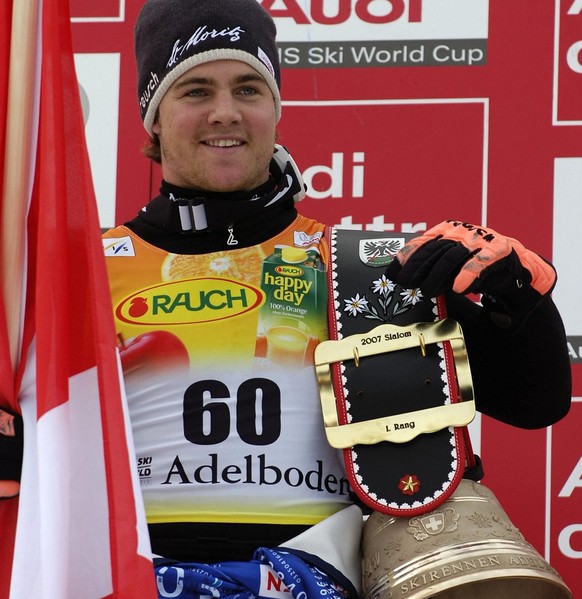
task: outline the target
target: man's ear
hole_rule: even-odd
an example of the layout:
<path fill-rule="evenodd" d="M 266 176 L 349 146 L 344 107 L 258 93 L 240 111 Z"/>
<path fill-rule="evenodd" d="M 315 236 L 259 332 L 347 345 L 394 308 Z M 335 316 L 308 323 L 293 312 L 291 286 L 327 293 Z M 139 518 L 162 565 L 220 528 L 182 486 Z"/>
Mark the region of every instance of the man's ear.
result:
<path fill-rule="evenodd" d="M 152 126 L 152 131 L 155 135 L 159 135 L 160 130 L 159 119 L 159 107 L 156 111 L 156 112 Z"/>

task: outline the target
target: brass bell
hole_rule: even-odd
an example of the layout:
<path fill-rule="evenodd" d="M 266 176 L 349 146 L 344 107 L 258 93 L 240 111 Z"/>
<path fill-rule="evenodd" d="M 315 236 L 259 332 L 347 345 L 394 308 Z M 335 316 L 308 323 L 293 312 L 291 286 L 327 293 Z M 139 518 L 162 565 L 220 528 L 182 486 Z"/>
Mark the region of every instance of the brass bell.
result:
<path fill-rule="evenodd" d="M 557 572 L 525 539 L 512 523 L 492 492 L 482 484 L 463 479 L 450 498 L 435 510 L 412 518 L 391 516 L 375 512 L 365 522 L 362 544 L 363 557 L 362 577 L 363 599 L 573 599 L 573 595 Z"/>

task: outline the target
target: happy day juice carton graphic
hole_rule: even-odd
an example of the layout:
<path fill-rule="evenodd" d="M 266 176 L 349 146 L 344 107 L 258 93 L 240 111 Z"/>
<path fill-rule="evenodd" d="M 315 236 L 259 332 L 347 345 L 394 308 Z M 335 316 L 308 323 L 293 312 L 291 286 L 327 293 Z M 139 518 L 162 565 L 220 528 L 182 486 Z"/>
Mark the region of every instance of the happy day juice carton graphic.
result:
<path fill-rule="evenodd" d="M 263 260 L 261 278 L 261 288 L 266 296 L 259 313 L 259 324 L 256 355 L 285 366 L 300 367 L 313 364 L 313 350 L 319 342 L 327 337 L 327 288 L 325 268 L 321 261 L 320 254 L 315 247 L 301 248 L 284 245 L 276 245 L 272 254 Z"/>

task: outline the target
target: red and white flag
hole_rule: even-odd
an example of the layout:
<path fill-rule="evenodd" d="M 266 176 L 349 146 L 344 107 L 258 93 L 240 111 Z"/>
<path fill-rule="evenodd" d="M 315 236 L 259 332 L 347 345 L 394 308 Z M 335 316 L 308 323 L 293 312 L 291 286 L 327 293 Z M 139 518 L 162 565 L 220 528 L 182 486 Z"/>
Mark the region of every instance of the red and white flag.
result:
<path fill-rule="evenodd" d="M 82 114 L 73 62 L 68 0 L 4 0 L 0 20 L 0 105 L 2 209 L 0 324 L 0 405 L 22 412 L 24 423 L 24 458 L 20 497 L 0 502 L 0 597 L 12 599 L 95 599 L 99 598 L 146 599 L 157 597 L 141 494 L 136 481 L 135 460 L 121 381 L 112 312 L 95 200 L 84 137 Z"/>

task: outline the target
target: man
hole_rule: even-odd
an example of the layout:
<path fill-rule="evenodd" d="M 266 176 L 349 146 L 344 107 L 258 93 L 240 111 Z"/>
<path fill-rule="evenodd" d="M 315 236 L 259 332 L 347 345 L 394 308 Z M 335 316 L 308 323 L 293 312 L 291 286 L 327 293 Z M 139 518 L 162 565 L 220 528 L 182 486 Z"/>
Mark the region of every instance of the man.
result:
<path fill-rule="evenodd" d="M 104 241 L 139 470 L 154 553 L 177 561 L 208 563 L 251 559 L 256 548 L 282 546 L 316 555 L 348 576 L 338 584 L 359 586 L 357 563 L 361 514 L 353 502 L 340 453 L 327 445 L 313 366 L 313 348 L 327 337 L 327 271 L 330 255 L 324 225 L 298 215 L 294 203 L 305 194 L 301 176 L 288 152 L 276 144 L 276 126 L 281 114 L 280 75 L 273 21 L 255 0 L 147 0 L 135 25 L 139 100 L 143 122 L 152 139 L 146 155 L 161 162 L 163 177 L 160 192 L 133 220 L 104 234 Z M 549 294 L 555 282 L 553 267 L 517 242 L 496 233 L 492 252 L 485 248 L 493 233 L 450 222 L 409 243 L 388 270 L 389 276 L 407 286 L 421 288 L 427 298 L 444 293 L 449 315 L 462 325 L 471 362 L 478 410 L 510 424 L 528 428 L 547 426 L 566 415 L 570 400 L 570 373 L 563 325 Z M 464 297 L 467 292 L 483 293 L 483 307 Z M 294 279 L 286 275 L 292 266 L 302 274 Z"/>
<path fill-rule="evenodd" d="M 303 183 L 290 156 L 279 146 L 275 152 L 276 126 L 280 116 L 280 77 L 273 21 L 255 0 L 206 2 L 156 0 L 145 4 L 135 28 L 141 114 L 153 142 L 147 153 L 161 160 L 164 179 L 160 195 L 149 203 L 132 222 L 108 232 L 104 239 L 111 283 L 135 442 L 154 553 L 181 561 L 209 563 L 228 560 L 249 560 L 259 546 L 278 546 L 352 504 L 340 454 L 325 442 L 312 363 L 313 345 L 326 336 L 326 287 L 324 266 L 328 256 L 323 225 L 297 215 L 293 202 L 304 195 Z M 279 276 L 268 260 L 284 264 L 288 252 L 295 253 L 293 264 L 301 264 L 309 276 L 293 289 L 294 304 L 272 296 L 260 308 L 262 293 L 268 294 L 262 272 L 273 282 Z M 349 508 L 337 531 L 354 528 L 356 532 L 340 550 L 356 560 L 362 512 Z"/>

